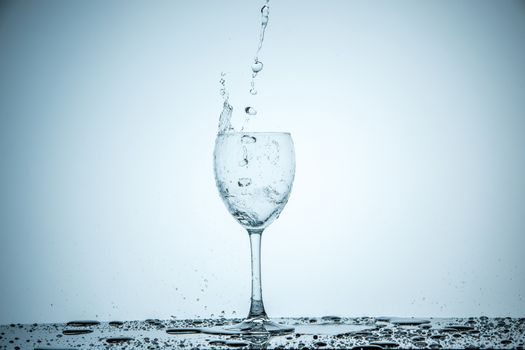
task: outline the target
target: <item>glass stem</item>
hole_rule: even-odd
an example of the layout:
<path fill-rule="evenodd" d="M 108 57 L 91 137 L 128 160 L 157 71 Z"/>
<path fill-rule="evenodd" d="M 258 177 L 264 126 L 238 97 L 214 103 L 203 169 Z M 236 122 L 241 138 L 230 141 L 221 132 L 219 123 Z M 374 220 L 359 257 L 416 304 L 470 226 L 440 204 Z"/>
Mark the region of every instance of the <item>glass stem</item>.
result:
<path fill-rule="evenodd" d="M 252 279 L 251 302 L 250 311 L 248 317 L 250 319 L 256 318 L 261 319 L 268 319 L 264 308 L 262 297 L 261 276 L 261 262 L 260 256 L 261 252 L 260 248 L 261 242 L 261 238 L 263 230 L 248 230 L 250 240 L 251 252 L 251 269 Z"/>

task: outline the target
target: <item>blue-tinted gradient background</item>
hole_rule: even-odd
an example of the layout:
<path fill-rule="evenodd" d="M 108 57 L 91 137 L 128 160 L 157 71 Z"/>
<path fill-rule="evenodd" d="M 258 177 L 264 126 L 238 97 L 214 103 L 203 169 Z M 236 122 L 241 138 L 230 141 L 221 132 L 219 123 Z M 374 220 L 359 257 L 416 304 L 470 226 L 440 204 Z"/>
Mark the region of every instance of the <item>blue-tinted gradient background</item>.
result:
<path fill-rule="evenodd" d="M 266 40 L 260 56 L 265 65 L 258 82 L 256 129 L 291 131 L 298 155 L 295 187 L 282 216 L 265 232 L 263 242 L 263 288 L 268 313 L 275 316 L 323 315 L 476 316 L 525 316 L 525 1 L 433 1 L 296 1 L 272 1 Z M 220 72 L 226 71 L 233 104 L 238 112 L 247 105 L 251 59 L 257 45 L 261 1 L 1 1 L 0 10 L 0 323 L 63 321 L 73 319 L 130 319 L 207 316 L 220 314 L 243 316 L 249 310 L 249 239 L 222 205 L 213 180 L 212 153 L 221 101 L 218 93 Z"/>

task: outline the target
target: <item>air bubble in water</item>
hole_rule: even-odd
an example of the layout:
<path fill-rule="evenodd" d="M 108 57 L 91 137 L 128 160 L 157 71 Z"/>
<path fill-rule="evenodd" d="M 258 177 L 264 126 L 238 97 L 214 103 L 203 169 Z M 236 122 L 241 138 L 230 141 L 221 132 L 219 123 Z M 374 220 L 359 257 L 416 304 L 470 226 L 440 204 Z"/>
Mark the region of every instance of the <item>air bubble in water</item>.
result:
<path fill-rule="evenodd" d="M 241 187 L 246 187 L 250 185 L 251 183 L 251 179 L 249 178 L 240 178 L 238 181 L 238 186 Z"/>
<path fill-rule="evenodd" d="M 241 142 L 245 144 L 249 144 L 254 143 L 256 142 L 256 138 L 252 136 L 248 135 L 243 135 L 241 139 Z"/>
<path fill-rule="evenodd" d="M 241 166 L 247 166 L 248 162 L 249 162 L 248 157 L 248 152 L 246 146 L 243 146 L 243 160 L 238 164 Z"/>
<path fill-rule="evenodd" d="M 251 67 L 253 72 L 256 73 L 260 72 L 263 68 L 263 63 L 261 61 L 257 60 L 255 60 Z"/>
<path fill-rule="evenodd" d="M 268 186 L 264 188 L 264 192 L 267 198 L 273 201 L 277 201 L 279 199 L 280 195 L 280 193 L 272 187 L 270 186 Z M 312 318 L 311 322 L 317 322 L 317 320 L 313 319 Z"/>
<path fill-rule="evenodd" d="M 257 113 L 257 111 L 252 107 L 246 107 L 245 110 L 246 114 L 251 115 L 256 115 Z"/>

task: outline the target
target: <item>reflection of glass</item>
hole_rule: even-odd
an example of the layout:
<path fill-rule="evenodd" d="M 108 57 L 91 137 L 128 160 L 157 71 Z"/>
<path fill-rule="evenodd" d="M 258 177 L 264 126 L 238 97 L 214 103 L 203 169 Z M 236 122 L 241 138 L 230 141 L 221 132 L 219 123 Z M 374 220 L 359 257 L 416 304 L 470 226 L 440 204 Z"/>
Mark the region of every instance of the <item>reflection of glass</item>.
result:
<path fill-rule="evenodd" d="M 287 202 L 293 183 L 295 171 L 295 156 L 293 142 L 290 133 L 258 132 L 243 133 L 239 132 L 218 134 L 216 141 L 214 153 L 214 165 L 216 185 L 227 208 L 234 217 L 249 233 L 251 249 L 252 283 L 251 308 L 248 316 L 243 322 L 227 329 L 245 334 L 255 334 L 264 333 L 279 334 L 292 332 L 293 328 L 270 321 L 264 309 L 261 286 L 260 253 L 260 241 L 263 230 L 278 217 Z"/>

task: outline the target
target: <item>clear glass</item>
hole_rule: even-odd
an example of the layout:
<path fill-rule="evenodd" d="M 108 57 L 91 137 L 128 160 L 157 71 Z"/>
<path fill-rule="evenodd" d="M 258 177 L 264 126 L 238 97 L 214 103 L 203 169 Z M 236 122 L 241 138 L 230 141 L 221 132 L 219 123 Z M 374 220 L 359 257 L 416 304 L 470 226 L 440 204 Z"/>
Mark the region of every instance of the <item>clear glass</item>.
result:
<path fill-rule="evenodd" d="M 231 132 L 217 135 L 214 153 L 214 167 L 216 184 L 222 199 L 231 215 L 248 231 L 251 249 L 251 263 L 252 279 L 251 306 L 247 318 L 241 323 L 227 329 L 245 334 L 281 334 L 293 332 L 293 328 L 273 322 L 268 317 L 265 311 L 262 297 L 260 251 L 261 237 L 264 229 L 276 219 L 280 214 L 287 202 L 292 188 L 295 172 L 295 155 L 293 142 L 290 133 L 268 132 Z"/>

